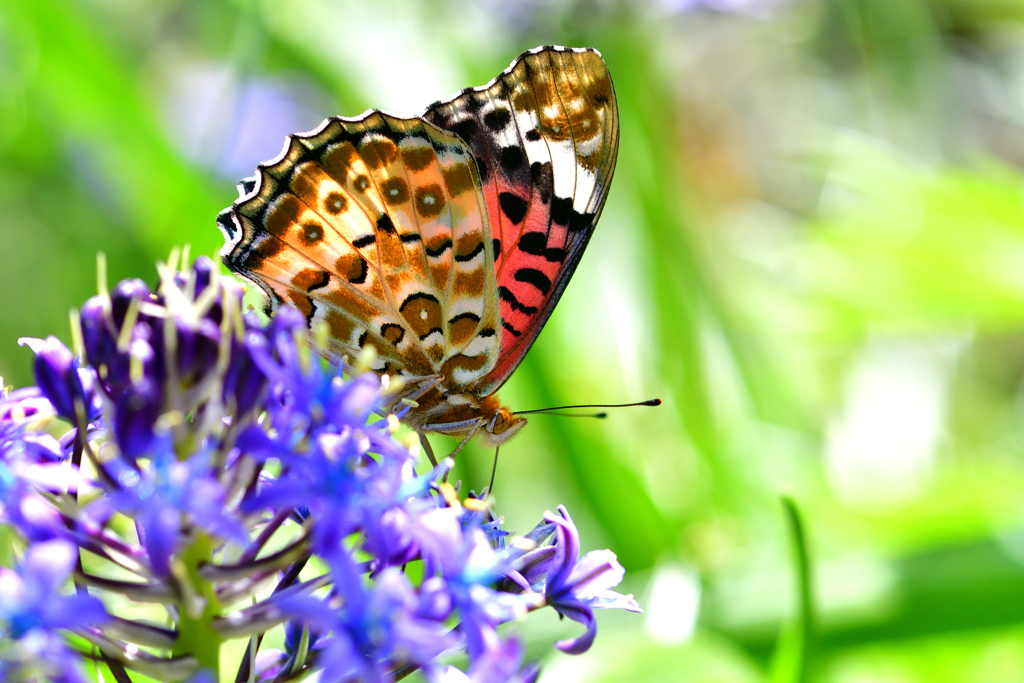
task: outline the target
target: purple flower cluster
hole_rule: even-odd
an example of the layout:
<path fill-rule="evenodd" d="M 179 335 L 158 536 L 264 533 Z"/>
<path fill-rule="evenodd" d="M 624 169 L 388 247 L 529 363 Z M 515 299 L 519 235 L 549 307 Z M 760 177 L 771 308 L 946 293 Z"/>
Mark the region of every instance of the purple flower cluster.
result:
<path fill-rule="evenodd" d="M 511 543 L 485 501 L 466 497 L 444 481 L 451 460 L 431 469 L 420 466 L 415 434 L 399 435 L 401 414 L 384 413 L 402 387 L 354 366 L 328 364 L 308 338 L 305 320 L 295 309 L 283 308 L 268 324 L 242 309 L 242 290 L 232 279 L 218 277 L 213 262 L 201 258 L 186 272 L 163 266 L 155 292 L 140 281 L 125 281 L 85 302 L 73 331 L 81 358 L 55 338 L 22 340 L 34 351 L 37 386 L 0 395 L 0 520 L 11 532 L 20 562 L 12 569 L 0 569 L 0 676 L 5 680 L 84 681 L 85 662 L 98 661 L 123 682 L 135 671 L 160 681 L 214 681 L 230 666 L 237 680 L 283 683 L 319 670 L 322 682 L 397 680 L 419 669 L 429 682 L 524 682 L 537 678 L 514 634 L 501 632 L 500 625 L 548 605 L 586 627 L 581 637 L 555 645 L 574 655 L 588 650 L 596 632 L 593 608 L 616 607 L 640 611 L 634 599 L 610 591 L 624 574 L 610 550 L 579 555 L 579 535 L 564 507 Z M 248 649 L 240 664 L 221 662 L 221 642 L 248 637 Z M 469 657 L 465 672 L 445 663 L 460 651 Z"/>

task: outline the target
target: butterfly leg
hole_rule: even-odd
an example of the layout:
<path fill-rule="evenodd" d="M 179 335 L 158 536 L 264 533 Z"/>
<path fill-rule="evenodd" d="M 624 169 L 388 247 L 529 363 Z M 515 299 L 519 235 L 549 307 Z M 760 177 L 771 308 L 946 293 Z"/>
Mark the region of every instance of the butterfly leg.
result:
<path fill-rule="evenodd" d="M 481 418 L 470 429 L 462 440 L 457 446 L 447 457 L 454 459 L 455 457 L 484 424 L 486 420 Z"/>
<path fill-rule="evenodd" d="M 432 467 L 436 468 L 438 464 L 436 457 L 428 440 L 424 434 L 419 434 L 420 443 Z"/>
<path fill-rule="evenodd" d="M 493 486 L 495 478 L 497 464 L 498 462 L 498 457 L 500 446 L 496 446 L 494 459 L 492 467 L 492 471 L 489 484 L 484 494 L 490 494 L 493 490 Z"/>

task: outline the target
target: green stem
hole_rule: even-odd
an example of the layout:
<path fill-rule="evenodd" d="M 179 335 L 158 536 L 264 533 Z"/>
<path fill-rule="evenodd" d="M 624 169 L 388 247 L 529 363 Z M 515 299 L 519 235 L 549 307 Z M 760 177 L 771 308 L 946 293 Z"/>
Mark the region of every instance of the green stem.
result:
<path fill-rule="evenodd" d="M 219 656 L 222 639 L 213 626 L 213 621 L 220 613 L 220 606 L 212 582 L 203 580 L 197 571 L 201 564 L 212 561 L 214 544 L 211 538 L 200 531 L 191 545 L 184 549 L 180 556 L 179 565 L 182 571 L 178 582 L 189 584 L 182 587 L 183 599 L 179 609 L 179 637 L 173 652 L 174 656 L 191 655 L 197 659 L 201 667 L 219 674 Z M 202 601 L 196 608 L 190 608 L 189 603 L 197 599 Z"/>

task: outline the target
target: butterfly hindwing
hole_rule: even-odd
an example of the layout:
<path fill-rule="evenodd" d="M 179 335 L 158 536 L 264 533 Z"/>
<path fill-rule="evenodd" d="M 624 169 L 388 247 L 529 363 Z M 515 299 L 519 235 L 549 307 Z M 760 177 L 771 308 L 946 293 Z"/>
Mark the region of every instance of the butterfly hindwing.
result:
<path fill-rule="evenodd" d="M 279 300 L 289 300 L 305 313 L 310 323 L 327 322 L 336 353 L 352 355 L 371 342 L 381 355 L 377 370 L 416 376 L 441 374 L 463 384 L 477 380 L 493 368 L 498 356 L 498 315 L 493 260 L 483 245 L 488 238 L 484 200 L 472 155 L 460 140 L 418 119 L 399 119 L 376 111 L 355 119 L 333 118 L 309 134 L 292 136 L 279 159 L 260 166 L 256 184 L 219 219 L 227 240 L 223 255 L 229 266 L 253 279 Z"/>
<path fill-rule="evenodd" d="M 452 100 L 431 105 L 422 118 L 462 138 L 473 151 L 482 181 L 490 225 L 501 314 L 501 349 L 497 365 L 474 386 L 482 396 L 495 392 L 521 361 L 551 313 L 578 264 L 606 198 L 615 163 L 618 141 L 618 116 L 611 79 L 600 54 L 596 50 L 543 47 L 524 54 L 488 85 L 464 91 Z"/>

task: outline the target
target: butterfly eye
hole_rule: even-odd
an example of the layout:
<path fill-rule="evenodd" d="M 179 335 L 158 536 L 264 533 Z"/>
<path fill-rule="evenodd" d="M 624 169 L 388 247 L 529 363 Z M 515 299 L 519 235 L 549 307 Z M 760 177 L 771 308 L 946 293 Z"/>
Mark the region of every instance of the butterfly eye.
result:
<path fill-rule="evenodd" d="M 516 420 L 515 416 L 511 412 L 505 408 L 500 408 L 496 413 L 492 422 L 490 431 L 494 434 L 502 434 L 508 430 L 513 425 Z"/>

